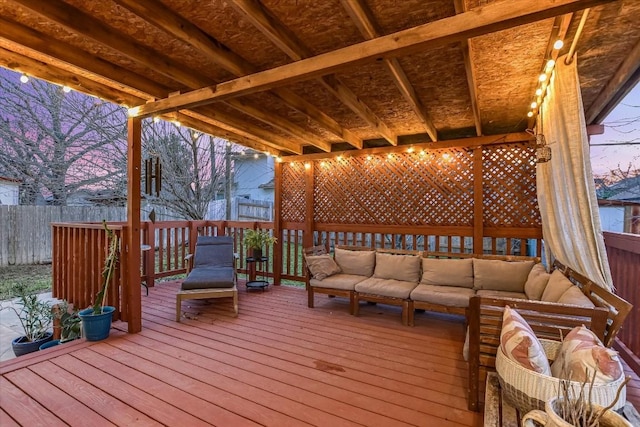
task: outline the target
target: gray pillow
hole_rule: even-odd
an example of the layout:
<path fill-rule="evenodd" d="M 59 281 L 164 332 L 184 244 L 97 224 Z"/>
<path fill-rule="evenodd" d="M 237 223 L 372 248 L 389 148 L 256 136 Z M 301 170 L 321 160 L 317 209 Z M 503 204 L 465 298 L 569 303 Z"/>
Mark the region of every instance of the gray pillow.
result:
<path fill-rule="evenodd" d="M 500 260 L 474 259 L 473 258 L 474 281 L 474 289 L 506 291 L 524 293 L 524 286 L 530 272 L 534 264 L 534 261 L 524 261 L 512 262 Z"/>
<path fill-rule="evenodd" d="M 422 258 L 422 267 L 423 273 L 422 275 L 421 284 L 473 288 L 473 265 L 471 259 L 446 259 Z"/>
<path fill-rule="evenodd" d="M 314 256 L 306 256 L 305 259 L 308 267 L 314 279 L 321 280 L 325 279 L 325 278 L 341 272 L 340 268 L 335 262 L 333 258 L 327 254 L 322 255 Z"/>
<path fill-rule="evenodd" d="M 351 250 L 336 248 L 335 251 L 335 260 L 343 273 L 371 277 L 373 274 L 375 263 L 375 252 L 372 250 Z"/>

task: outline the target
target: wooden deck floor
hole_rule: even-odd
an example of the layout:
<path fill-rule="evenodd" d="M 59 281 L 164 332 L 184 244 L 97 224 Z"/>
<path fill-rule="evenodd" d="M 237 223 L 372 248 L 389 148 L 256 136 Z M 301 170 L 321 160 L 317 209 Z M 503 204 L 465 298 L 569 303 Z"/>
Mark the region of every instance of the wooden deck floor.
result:
<path fill-rule="evenodd" d="M 231 318 L 231 303 L 224 300 L 182 302 L 187 317 L 181 324 L 174 321 L 177 283 L 165 283 L 151 289 L 148 297 L 143 297 L 143 331 L 135 336 L 114 329 L 108 340 L 96 343 L 81 342 L 68 344 L 0 364 L 0 425 L 85 425 L 270 426 L 444 426 L 482 426 L 481 414 L 466 411 L 467 368 L 461 354 L 464 332 L 460 318 L 425 313 L 417 316 L 415 328 L 402 327 L 399 310 L 392 307 L 363 306 L 358 318 L 349 315 L 347 301 L 318 296 L 316 309 L 307 309 L 305 291 L 284 287 L 275 287 L 266 292 L 240 292 L 240 316 Z M 640 401 L 640 382 L 636 375 L 628 396 L 638 408 Z M 126 324 L 116 324 L 114 328 L 125 330 Z"/>

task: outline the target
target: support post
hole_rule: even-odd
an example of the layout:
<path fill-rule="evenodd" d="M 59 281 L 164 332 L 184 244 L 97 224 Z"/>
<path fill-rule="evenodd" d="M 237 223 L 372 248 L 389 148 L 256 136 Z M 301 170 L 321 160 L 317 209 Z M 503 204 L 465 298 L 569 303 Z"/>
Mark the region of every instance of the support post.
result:
<path fill-rule="evenodd" d="M 314 231 L 314 181 L 315 167 L 314 169 L 315 162 L 310 161 L 305 163 L 305 225 L 303 241 L 304 247 L 308 248 L 315 245 L 313 237 Z"/>
<path fill-rule="evenodd" d="M 127 307 L 128 333 L 136 333 L 141 331 L 141 317 L 140 264 L 141 258 L 140 235 L 141 223 L 140 219 L 141 193 L 141 129 L 142 123 L 140 118 L 128 118 L 128 125 L 127 183 L 127 234 L 125 238 L 122 253 L 126 254 L 128 267 L 124 288 L 128 302 Z"/>
<path fill-rule="evenodd" d="M 479 254 L 483 254 L 483 239 L 484 235 L 483 224 L 483 183 L 482 146 L 479 146 L 474 149 L 473 186 L 474 207 L 473 224 L 473 253 Z"/>
<path fill-rule="evenodd" d="M 283 249 L 282 216 L 282 163 L 276 161 L 274 164 L 274 208 L 273 233 L 276 238 L 277 236 L 277 241 L 274 245 L 273 260 L 273 277 L 274 285 L 280 285 L 281 281 L 283 256 Z"/>

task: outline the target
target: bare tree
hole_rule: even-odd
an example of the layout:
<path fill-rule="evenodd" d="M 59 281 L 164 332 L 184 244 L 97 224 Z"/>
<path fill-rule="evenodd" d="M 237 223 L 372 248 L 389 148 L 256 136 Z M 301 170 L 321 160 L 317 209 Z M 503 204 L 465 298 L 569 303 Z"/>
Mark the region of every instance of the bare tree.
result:
<path fill-rule="evenodd" d="M 159 196 L 147 196 L 150 201 L 158 205 L 165 206 L 184 219 L 199 220 L 205 218 L 210 200 L 214 200 L 219 193 L 224 192 L 224 185 L 227 178 L 225 162 L 225 147 L 228 141 L 204 134 L 167 122 L 159 122 L 145 123 L 143 127 L 143 149 L 148 156 L 159 158 L 162 166 L 162 190 Z"/>
<path fill-rule="evenodd" d="M 0 70 L 0 153 L 0 174 L 21 180 L 21 204 L 34 204 L 38 196 L 50 197 L 53 205 L 65 205 L 69 196 L 81 189 L 95 190 L 108 189 L 124 194 L 126 171 L 126 112 L 124 108 L 77 92 L 65 93 L 62 87 L 32 78 L 26 83 L 19 83 L 19 74 L 6 70 Z"/>

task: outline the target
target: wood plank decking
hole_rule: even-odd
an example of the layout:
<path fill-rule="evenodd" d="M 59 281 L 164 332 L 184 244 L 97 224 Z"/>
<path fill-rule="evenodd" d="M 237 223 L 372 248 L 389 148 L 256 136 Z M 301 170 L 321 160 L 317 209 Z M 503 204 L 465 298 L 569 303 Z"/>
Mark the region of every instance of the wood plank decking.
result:
<path fill-rule="evenodd" d="M 0 425 L 83 425 L 276 426 L 405 426 L 481 426 L 481 414 L 466 411 L 467 367 L 461 356 L 464 331 L 461 318 L 426 313 L 417 316 L 415 328 L 402 327 L 399 308 L 363 305 L 360 317 L 349 316 L 347 300 L 316 296 L 316 309 L 306 308 L 306 293 L 299 289 L 276 287 L 264 292 L 246 293 L 240 284 L 240 317 L 232 317 L 231 300 L 185 301 L 182 306 L 186 314 L 181 323 L 175 322 L 175 298 L 178 283 L 161 283 L 143 297 L 143 332 L 132 335 L 125 334 L 126 324 L 116 324 L 108 340 L 96 343 L 80 342 L 68 344 L 0 364 Z M 628 393 L 636 408 L 640 402 L 640 382 L 636 375 Z"/>

